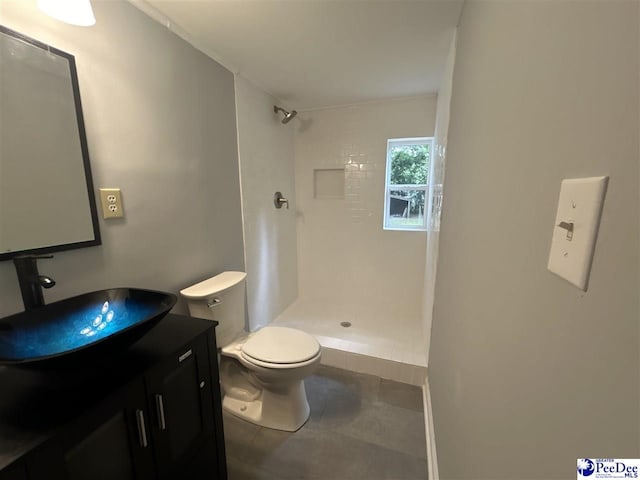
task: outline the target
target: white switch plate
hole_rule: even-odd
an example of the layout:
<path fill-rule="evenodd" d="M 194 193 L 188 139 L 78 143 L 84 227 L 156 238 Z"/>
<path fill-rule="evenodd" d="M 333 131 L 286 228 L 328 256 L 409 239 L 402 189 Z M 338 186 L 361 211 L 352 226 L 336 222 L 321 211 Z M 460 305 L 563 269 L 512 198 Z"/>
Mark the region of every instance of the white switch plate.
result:
<path fill-rule="evenodd" d="M 115 218 L 120 218 L 124 216 L 124 211 L 122 201 L 121 192 L 119 188 L 100 188 L 100 194 L 103 217 L 104 219 Z"/>
<path fill-rule="evenodd" d="M 592 178 L 564 179 L 561 184 L 559 203 L 554 228 L 548 265 L 548 269 L 584 291 L 587 290 L 598 230 L 609 177 L 590 177 Z M 573 225 L 573 230 L 570 234 L 569 229 L 559 226 L 563 221 L 566 228 Z"/>

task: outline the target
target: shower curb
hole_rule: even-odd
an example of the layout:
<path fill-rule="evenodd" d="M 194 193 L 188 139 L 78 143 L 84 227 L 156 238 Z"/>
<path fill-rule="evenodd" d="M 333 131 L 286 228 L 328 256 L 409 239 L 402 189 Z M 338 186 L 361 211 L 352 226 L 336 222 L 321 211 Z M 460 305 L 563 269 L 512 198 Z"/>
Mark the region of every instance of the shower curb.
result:
<path fill-rule="evenodd" d="M 321 364 L 355 372 L 378 376 L 382 378 L 416 386 L 423 387 L 427 371 L 426 366 L 410 364 L 373 356 L 323 346 Z"/>

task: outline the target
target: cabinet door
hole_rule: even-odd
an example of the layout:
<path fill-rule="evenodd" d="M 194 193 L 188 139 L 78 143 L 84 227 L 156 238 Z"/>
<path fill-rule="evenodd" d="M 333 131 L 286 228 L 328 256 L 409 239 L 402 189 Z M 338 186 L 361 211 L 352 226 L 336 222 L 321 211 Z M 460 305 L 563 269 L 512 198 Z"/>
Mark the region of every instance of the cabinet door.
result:
<path fill-rule="evenodd" d="M 143 380 L 139 380 L 110 396 L 96 408 L 80 416 L 53 441 L 30 456 L 28 460 L 29 480 L 140 480 L 154 478 L 155 472 L 146 409 L 146 397 Z"/>
<path fill-rule="evenodd" d="M 0 480 L 27 480 L 26 470 L 25 466 L 22 462 L 12 466 L 7 469 L 0 472 Z"/>
<path fill-rule="evenodd" d="M 190 345 L 163 362 L 146 376 L 150 407 L 153 413 L 152 431 L 159 478 L 174 478 L 197 453 L 211 436 L 214 428 L 212 395 L 210 381 L 210 368 L 206 336 L 200 336 Z M 211 459 L 215 466 L 215 452 L 211 451 Z"/>

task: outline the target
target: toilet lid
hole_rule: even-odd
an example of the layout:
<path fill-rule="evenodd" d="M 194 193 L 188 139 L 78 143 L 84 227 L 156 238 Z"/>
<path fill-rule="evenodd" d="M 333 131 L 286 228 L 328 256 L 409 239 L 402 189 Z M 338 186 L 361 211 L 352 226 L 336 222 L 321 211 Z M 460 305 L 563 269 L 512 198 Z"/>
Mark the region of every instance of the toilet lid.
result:
<path fill-rule="evenodd" d="M 299 330 L 285 327 L 264 327 L 248 339 L 242 347 L 242 352 L 246 355 L 252 358 L 263 362 L 279 364 L 288 364 L 304 362 L 318 355 L 320 348 L 318 341 L 312 336 Z"/>

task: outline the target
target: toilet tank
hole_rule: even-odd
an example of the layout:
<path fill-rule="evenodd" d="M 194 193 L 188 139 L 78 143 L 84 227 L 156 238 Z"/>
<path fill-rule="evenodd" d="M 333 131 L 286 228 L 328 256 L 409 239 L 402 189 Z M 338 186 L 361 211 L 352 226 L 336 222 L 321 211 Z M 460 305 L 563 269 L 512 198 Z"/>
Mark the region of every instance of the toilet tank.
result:
<path fill-rule="evenodd" d="M 227 271 L 213 277 L 181 290 L 181 294 L 187 301 L 189 312 L 192 317 L 214 320 L 219 322 L 216 332 L 217 343 L 218 347 L 226 346 L 245 330 L 245 272 Z"/>

